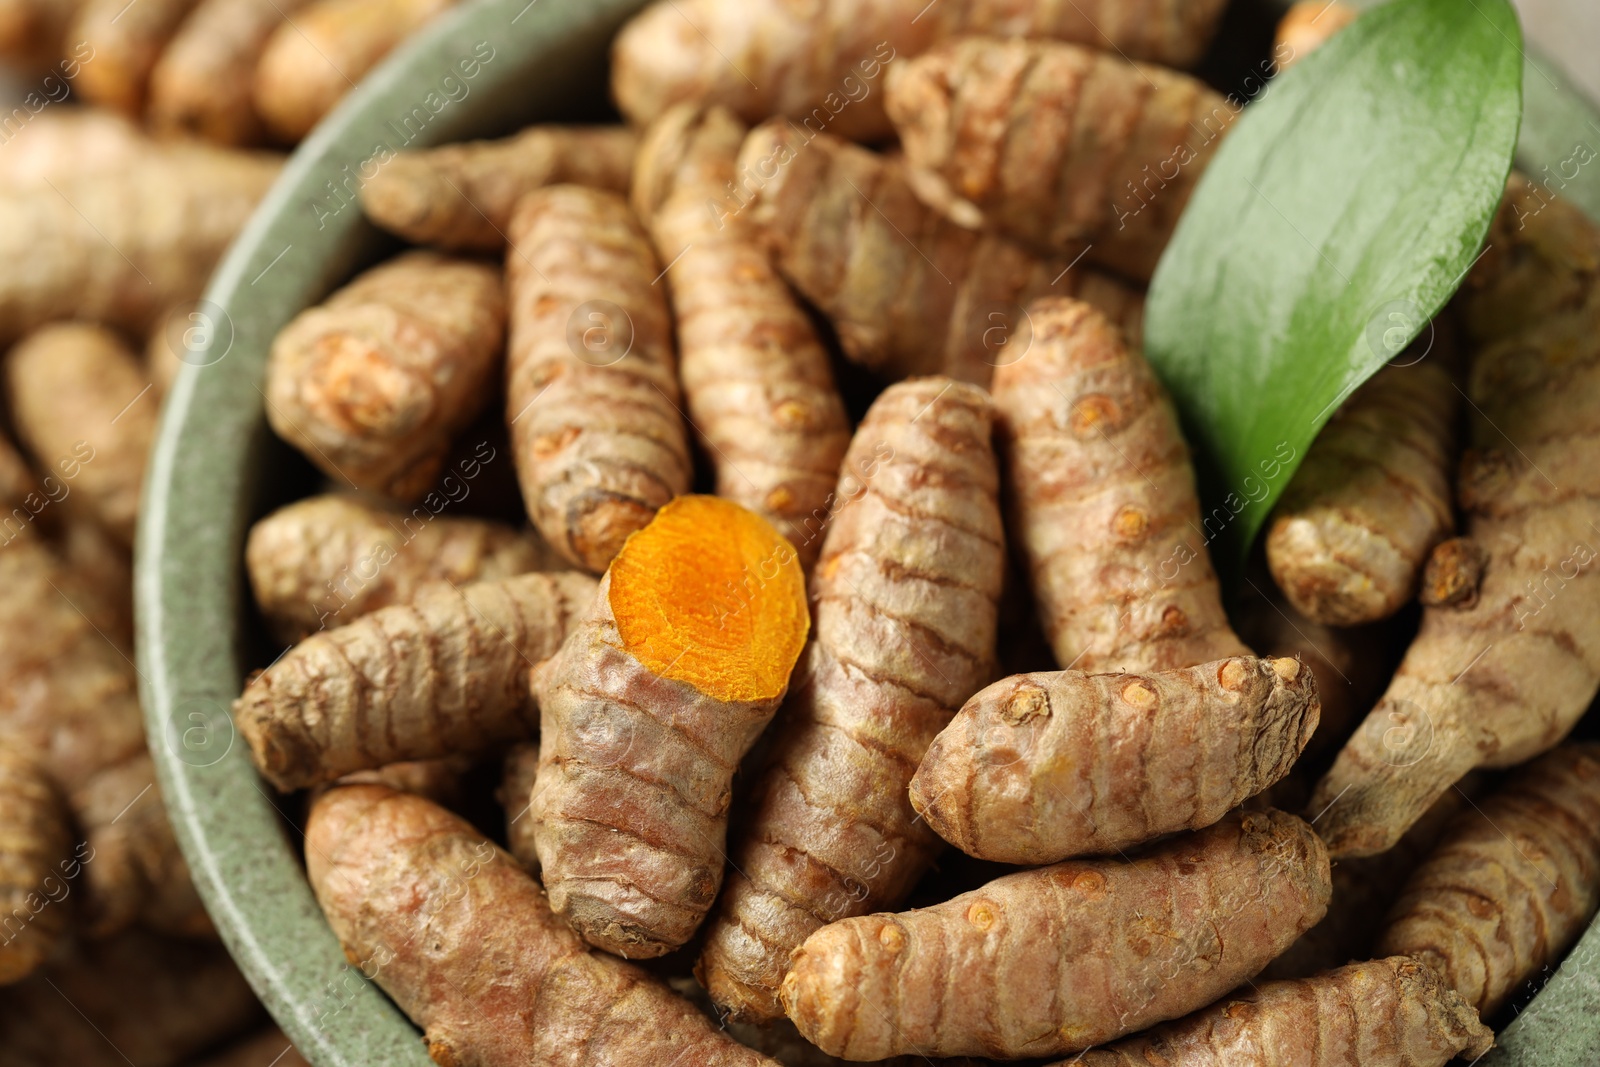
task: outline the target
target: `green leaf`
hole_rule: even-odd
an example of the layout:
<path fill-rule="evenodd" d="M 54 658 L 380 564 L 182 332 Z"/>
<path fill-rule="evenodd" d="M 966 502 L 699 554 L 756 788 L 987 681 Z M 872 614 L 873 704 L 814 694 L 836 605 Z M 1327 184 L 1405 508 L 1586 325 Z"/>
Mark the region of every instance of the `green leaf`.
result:
<path fill-rule="evenodd" d="M 1398 0 L 1370 11 L 1281 76 L 1236 122 L 1199 184 L 1152 281 L 1146 320 L 1146 351 L 1174 396 L 1197 454 L 1205 506 L 1204 535 L 1225 570 L 1240 562 L 1319 429 L 1357 386 L 1408 345 L 1450 297 L 1478 255 L 1510 169 L 1521 113 L 1522 33 L 1508 0 Z"/>

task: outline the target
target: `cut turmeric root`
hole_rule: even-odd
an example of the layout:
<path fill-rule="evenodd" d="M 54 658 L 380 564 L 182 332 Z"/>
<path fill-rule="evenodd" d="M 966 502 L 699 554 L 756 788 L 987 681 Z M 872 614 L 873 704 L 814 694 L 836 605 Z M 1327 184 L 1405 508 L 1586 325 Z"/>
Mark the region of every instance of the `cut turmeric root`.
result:
<path fill-rule="evenodd" d="M 1557 964 L 1600 907 L 1600 744 L 1566 744 L 1534 762 L 1469 811 L 1461 813 L 1434 850 L 1411 875 L 1391 908 L 1388 926 L 1377 941 L 1379 954 L 1407 955 L 1433 968 L 1486 1018 L 1495 1015 L 1531 979 Z"/>
<path fill-rule="evenodd" d="M 1067 672 L 1018 675 L 994 684 L 971 699 L 929 748 L 910 784 L 910 803 L 939 835 L 973 857 L 1033 866 L 1082 855 L 1111 853 L 1176 831 L 1206 827 L 1287 774 L 1317 726 L 1319 703 L 1313 674 L 1297 660 L 1235 658 L 1188 668 L 1140 675 Z"/>
<path fill-rule="evenodd" d="M 972 1055 L 1017 1058 L 1073 1052 L 1205 1006 L 1250 977 L 1322 916 L 1329 898 L 1329 865 L 1322 843 L 1308 825 L 1292 815 L 1274 811 L 1237 814 L 1207 829 L 1163 843 L 1131 861 L 1077 861 L 1011 874 L 931 908 L 845 919 L 814 932 L 795 953 L 781 991 L 784 1007 L 802 1034 L 830 1054 L 857 1061 L 910 1052 L 926 1056 Z"/>
<path fill-rule="evenodd" d="M 734 181 L 736 158 L 746 133 L 742 124 L 724 109 L 702 111 L 686 104 L 667 111 L 647 133 L 636 168 L 634 201 L 652 233 L 661 259 L 666 262 L 678 332 L 680 371 L 690 422 L 700 436 L 716 475 L 717 494 L 739 502 L 774 523 L 796 548 L 802 566 L 809 568 L 820 551 L 828 503 L 849 438 L 849 422 L 823 347 L 811 323 L 758 244 L 755 232 L 744 217 L 720 215 L 710 208 Z"/>
<path fill-rule="evenodd" d="M 774 1061 L 742 1047 L 652 975 L 607 955 L 595 953 L 553 915 L 540 887 L 514 861 L 466 822 L 421 798 L 370 785 L 331 789 L 316 800 L 307 825 L 306 861 L 313 889 L 348 958 L 376 981 L 423 1030 L 434 1062 L 499 1067 L 558 1062 L 578 1067 L 627 1064 L 711 1067 L 779 1067 Z"/>
<path fill-rule="evenodd" d="M 1313 978 L 1260 984 L 1185 1018 L 1050 1067 L 1283 1067 L 1336 1067 L 1357 1062 L 1364 1067 L 1444 1067 L 1458 1055 L 1479 1058 L 1493 1046 L 1493 1035 L 1467 1003 L 1425 966 L 1406 957 L 1393 957 L 1350 965 Z"/>
<path fill-rule="evenodd" d="M 512 221 L 506 264 L 511 303 L 507 412 L 524 500 L 536 528 L 556 551 L 575 565 L 602 574 L 629 534 L 646 525 L 659 507 L 688 490 L 692 474 L 677 382 L 670 312 L 659 279 L 662 270 L 637 219 L 620 196 L 564 184 L 537 191 L 523 198 Z"/>
<path fill-rule="evenodd" d="M 715 203 L 715 211 L 749 219 L 758 228 L 780 271 L 832 320 L 847 357 L 886 379 L 936 373 L 986 386 L 997 367 L 1016 361 L 1027 348 L 1030 326 L 1022 307 L 1039 295 L 1082 296 L 1138 337 L 1144 298 L 1118 281 L 1063 260 L 1046 260 L 1006 237 L 971 231 L 953 222 L 917 199 L 903 166 L 826 134 L 816 134 L 776 121 L 752 130 L 740 153 L 737 185 Z"/>
<path fill-rule="evenodd" d="M 1489 247 L 1458 299 L 1473 364 L 1468 392 L 1475 409 L 1470 448 L 1460 467 L 1458 498 L 1466 517 L 1465 531 L 1485 560 L 1477 596 L 1425 610 L 1420 630 L 1385 694 L 1318 786 L 1312 810 L 1328 807 L 1318 826 L 1336 858 L 1386 850 L 1450 786 L 1473 767 L 1505 767 L 1523 762 L 1558 744 L 1591 703 L 1600 684 L 1600 626 L 1595 625 L 1597 536 L 1600 520 L 1600 429 L 1590 398 L 1600 386 L 1600 229 L 1567 202 L 1547 199 L 1516 175 L 1489 235 Z"/>
<path fill-rule="evenodd" d="M 1191 193 L 1240 108 L 1192 77 L 1080 45 L 974 36 L 951 42 L 888 70 L 886 103 L 920 190 L 932 189 L 932 202 L 965 226 L 992 226 L 1018 240 L 1070 258 L 1081 256 L 1135 281 L 1148 282 Z"/>
<path fill-rule="evenodd" d="M 540 764 L 529 811 L 541 873 L 553 910 L 590 944 L 629 959 L 661 955 L 684 944 L 701 923 L 721 884 L 732 778 L 739 762 L 778 709 L 810 627 L 804 579 L 792 547 L 762 518 L 730 501 L 687 495 L 665 505 L 648 526 L 630 537 L 601 582 L 594 603 L 555 656 L 532 671 L 532 689 L 541 709 Z"/>
<path fill-rule="evenodd" d="M 480 752 L 499 743 L 533 736 L 536 727 L 526 692 L 526 668 L 553 654 L 594 593 L 593 579 L 566 571 L 560 574 L 533 574 L 458 588 L 443 583 L 427 587 L 411 603 L 381 609 L 344 627 L 309 637 L 250 682 L 234 705 L 234 718 L 263 775 L 283 792 L 332 780 L 345 774 L 397 762 Z"/>
<path fill-rule="evenodd" d="M 989 398 L 977 387 L 933 377 L 900 383 L 885 390 L 862 420 L 846 456 L 824 545 L 809 588 L 815 607 L 814 638 L 802 659 L 767 768 L 753 790 L 749 820 L 732 850 L 730 871 L 695 971 L 716 1002 L 740 1018 L 763 1021 L 783 1014 L 776 995 L 793 949 L 827 921 L 898 905 L 931 863 L 940 842 L 912 809 L 905 791 L 918 760 L 961 703 L 992 676 L 997 608 L 1004 562 Z"/>
<path fill-rule="evenodd" d="M 1014 516 L 1010 531 L 1021 547 L 1045 629 L 1059 665 L 1090 673 L 1166 670 L 1251 654 L 1228 625 L 1207 550 L 1193 471 L 1173 407 L 1150 366 L 1103 315 L 1084 302 L 1048 298 L 1029 305 L 1033 342 L 1026 356 L 997 370 L 994 383 L 998 429 Z"/>

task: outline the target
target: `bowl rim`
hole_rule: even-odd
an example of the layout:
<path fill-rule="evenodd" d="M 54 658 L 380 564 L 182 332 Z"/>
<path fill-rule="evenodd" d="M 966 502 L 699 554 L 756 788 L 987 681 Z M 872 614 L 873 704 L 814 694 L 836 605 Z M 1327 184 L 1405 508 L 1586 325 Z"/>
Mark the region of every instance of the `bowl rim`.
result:
<path fill-rule="evenodd" d="M 232 727 L 229 707 L 243 685 L 243 546 L 264 464 L 274 455 L 261 390 L 269 345 L 280 326 L 343 280 L 385 241 L 354 203 L 363 163 L 381 147 L 417 147 L 512 132 L 521 125 L 568 110 L 563 102 L 604 92 L 605 56 L 616 31 L 646 0 L 474 0 L 447 13 L 377 66 L 299 146 L 220 264 L 190 317 L 192 347 L 167 399 L 146 474 L 136 546 L 137 671 L 148 737 L 167 811 L 203 902 L 242 973 L 302 1055 L 319 1067 L 425 1067 L 430 1061 L 416 1029 L 343 953 L 312 895 L 278 799 L 259 779 Z"/>

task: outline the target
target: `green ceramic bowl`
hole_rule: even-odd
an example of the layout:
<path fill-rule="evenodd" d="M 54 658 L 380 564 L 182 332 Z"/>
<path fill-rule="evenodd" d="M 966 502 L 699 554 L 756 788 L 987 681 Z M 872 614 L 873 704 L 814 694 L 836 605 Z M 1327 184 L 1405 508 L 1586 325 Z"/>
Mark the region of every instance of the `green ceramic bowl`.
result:
<path fill-rule="evenodd" d="M 317 1067 L 425 1067 L 429 1062 L 415 1029 L 344 957 L 309 891 L 298 856 L 302 846 L 250 765 L 245 744 L 236 741 L 228 710 L 247 667 L 260 666 L 261 645 L 244 593 L 241 557 L 247 525 L 267 508 L 306 490 L 304 464 L 269 433 L 260 388 L 270 341 L 281 326 L 391 245 L 363 220 L 352 194 L 361 163 L 380 147 L 420 146 L 508 132 L 529 121 L 589 117 L 603 96 L 606 46 L 617 28 L 645 0 L 470 0 L 380 67 L 305 141 L 221 266 L 193 319 L 195 348 L 170 397 L 148 475 L 138 551 L 137 586 L 141 695 L 169 812 L 205 903 L 241 969 L 294 1043 Z M 1556 977 L 1510 1027 L 1486 1064 L 1591 1067 L 1600 1061 L 1600 931 L 1591 930 Z M 1545 74 L 1531 75 L 1524 166 L 1562 159 L 1577 139 L 1600 136 L 1600 126 Z M 1226 31 L 1263 52 L 1272 21 L 1268 0 L 1237 0 Z"/>

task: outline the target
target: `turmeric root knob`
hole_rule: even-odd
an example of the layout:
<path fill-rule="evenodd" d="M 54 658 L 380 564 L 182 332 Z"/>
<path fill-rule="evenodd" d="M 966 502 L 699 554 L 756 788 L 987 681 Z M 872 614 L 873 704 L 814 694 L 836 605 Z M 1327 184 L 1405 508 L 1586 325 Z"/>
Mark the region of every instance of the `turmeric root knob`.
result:
<path fill-rule="evenodd" d="M 810 627 L 803 579 L 793 547 L 762 518 L 734 503 L 710 496 L 680 497 L 660 510 L 651 525 L 628 540 L 611 567 L 610 604 L 624 648 L 655 676 L 686 683 L 708 696 L 725 701 L 766 701 L 782 695 Z"/>
<path fill-rule="evenodd" d="M 776 711 L 810 628 L 805 586 L 794 549 L 765 520 L 731 501 L 691 495 L 665 505 L 649 525 L 629 537 L 601 584 L 591 608 L 554 658 L 533 671 L 532 684 L 542 712 L 540 765 L 530 804 L 535 850 L 553 910 L 591 944 L 629 958 L 658 956 L 684 944 L 699 926 L 721 885 L 732 778 L 739 762 Z"/>

